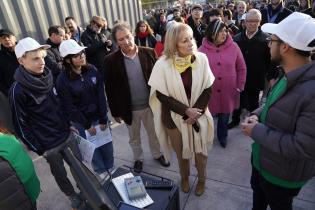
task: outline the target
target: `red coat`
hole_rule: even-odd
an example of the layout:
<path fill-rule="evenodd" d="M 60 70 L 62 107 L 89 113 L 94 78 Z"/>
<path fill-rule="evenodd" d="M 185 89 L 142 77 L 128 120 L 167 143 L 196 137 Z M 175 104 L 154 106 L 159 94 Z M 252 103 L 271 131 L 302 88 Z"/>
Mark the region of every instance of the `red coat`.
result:
<path fill-rule="evenodd" d="M 202 44 L 199 49 L 199 51 L 205 53 L 207 56 L 209 61 L 210 67 L 215 77 L 214 85 L 213 83 L 212 88 L 212 94 L 209 103 L 209 109 L 212 114 L 221 113 L 230 113 L 239 106 L 239 93 L 237 89 L 243 90 L 244 88 L 246 77 L 246 67 L 244 59 L 242 54 L 237 44 L 233 42 L 232 38 L 228 35 L 226 42 L 218 47 L 212 43 L 208 42 L 206 38 L 204 38 Z"/>

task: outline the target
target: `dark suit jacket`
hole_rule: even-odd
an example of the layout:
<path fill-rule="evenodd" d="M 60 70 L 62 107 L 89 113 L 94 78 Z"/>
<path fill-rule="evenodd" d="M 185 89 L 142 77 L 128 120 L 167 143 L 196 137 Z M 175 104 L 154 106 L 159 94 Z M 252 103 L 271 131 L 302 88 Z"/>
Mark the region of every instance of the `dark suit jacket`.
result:
<path fill-rule="evenodd" d="M 281 11 L 279 13 L 277 17 L 274 22 L 274 23 L 278 23 L 284 19 L 292 13 L 292 11 L 288 9 L 283 7 Z M 269 15 L 268 11 L 271 11 L 271 5 L 268 5 L 267 7 L 261 10 L 262 18 L 261 25 L 266 24 L 264 23 L 268 23 L 268 13 Z"/>
<path fill-rule="evenodd" d="M 263 90 L 265 86 L 265 81 L 266 75 L 270 70 L 270 57 L 269 48 L 266 39 L 269 35 L 259 30 L 251 40 L 247 38 L 245 30 L 242 32 L 234 36 L 233 40 L 237 43 L 243 54 L 247 69 L 246 79 L 245 90 L 257 90 L 255 91 Z"/>
<path fill-rule="evenodd" d="M 130 88 L 125 65 L 124 62 L 124 56 L 120 49 L 115 52 L 107 56 L 106 56 L 104 64 L 104 72 L 105 88 L 108 101 L 112 116 L 115 117 L 120 117 L 124 120 L 126 124 L 131 125 L 132 120 L 131 101 L 131 97 Z M 148 82 L 150 76 L 154 65 L 157 59 L 156 55 L 153 49 L 144 47 L 138 47 L 138 54 L 140 61 L 144 78 Z"/>

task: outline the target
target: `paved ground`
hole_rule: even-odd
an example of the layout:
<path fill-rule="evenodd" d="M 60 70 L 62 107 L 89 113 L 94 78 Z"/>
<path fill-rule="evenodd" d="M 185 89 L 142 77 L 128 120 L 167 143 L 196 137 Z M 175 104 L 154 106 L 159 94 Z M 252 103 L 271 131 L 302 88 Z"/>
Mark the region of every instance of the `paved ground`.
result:
<path fill-rule="evenodd" d="M 219 146 L 216 140 L 211 151 L 209 152 L 207 168 L 208 175 L 206 185 L 206 192 L 200 197 L 196 197 L 193 192 L 197 181 L 195 168 L 191 166 L 191 171 L 190 182 L 192 186 L 191 190 L 188 194 L 180 193 L 181 210 L 251 210 L 252 191 L 249 184 L 250 176 L 250 150 L 251 140 L 243 135 L 238 128 L 229 131 L 228 147 L 223 149 Z M 32 154 L 41 183 L 42 192 L 38 200 L 38 210 L 65 210 L 70 209 L 68 201 L 58 188 L 53 178 L 50 174 L 49 167 L 44 159 Z M 128 142 L 128 133 L 125 125 L 119 125 L 113 129 L 113 137 L 115 153 L 115 163 L 116 167 L 124 165 L 133 166 L 131 151 Z M 180 179 L 177 162 L 174 155 L 170 168 L 163 168 L 151 157 L 146 139 L 146 132 L 142 130 L 143 143 L 145 160 L 144 163 L 144 171 L 173 179 L 178 184 Z M 315 210 L 315 179 L 309 181 L 294 201 L 294 210 Z"/>

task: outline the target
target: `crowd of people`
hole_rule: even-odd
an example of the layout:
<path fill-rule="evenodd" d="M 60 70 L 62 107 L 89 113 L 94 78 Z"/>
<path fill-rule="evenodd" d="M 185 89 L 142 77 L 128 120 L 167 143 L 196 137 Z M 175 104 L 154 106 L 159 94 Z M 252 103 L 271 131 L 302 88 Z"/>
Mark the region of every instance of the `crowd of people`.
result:
<path fill-rule="evenodd" d="M 41 44 L 29 36 L 18 41 L 9 29 L 0 29 L 0 91 L 7 99 L 11 110 L 14 129 L 9 131 L 2 126 L 0 130 L 0 153 L 1 171 L 6 170 L 15 179 L 20 179 L 23 174 L 29 173 L 27 181 L 21 182 L 26 192 L 13 195 L 22 202 L 12 202 L 11 195 L 0 193 L 0 209 L 17 209 L 25 203 L 25 209 L 36 209 L 36 199 L 39 193 L 39 182 L 31 162 L 11 132 L 31 150 L 46 159 L 58 186 L 69 199 L 73 209 L 78 209 L 82 203 L 82 199 L 68 179 L 63 160 L 67 161 L 63 149 L 69 146 L 77 159 L 83 160 L 74 135 L 84 137 L 97 135 L 97 127 L 102 131 L 110 128 L 111 123 L 108 116 L 108 110 L 117 123 L 124 122 L 128 130 L 129 142 L 133 155 L 135 173 L 141 173 L 143 166 L 143 152 L 140 132 L 142 124 L 148 135 L 149 147 L 153 158 L 163 167 L 169 167 L 172 161 L 171 149 L 175 151 L 180 171 L 182 192 L 190 192 L 189 176 L 191 163 L 196 166 L 198 180 L 194 195 L 201 196 L 205 190 L 208 153 L 212 147 L 216 127 L 216 138 L 223 149 L 228 146 L 228 130 L 239 126 L 244 109 L 250 112 L 240 126 L 243 133 L 253 139 L 251 161 L 252 167 L 251 186 L 253 190 L 253 210 L 267 209 L 268 204 L 272 210 L 292 209 L 293 199 L 301 189 L 315 174 L 315 120 L 315 110 L 313 101 L 315 97 L 315 65 L 311 58 L 315 45 L 315 4 L 305 0 L 284 2 L 280 0 L 264 0 L 211 5 L 192 4 L 188 6 L 153 10 L 146 12 L 133 31 L 129 24 L 118 20 L 111 29 L 105 17 L 93 16 L 85 29 L 81 28 L 71 16 L 65 18 L 65 26 L 57 25 L 49 26 L 47 43 Z M 93 154 L 92 167 L 96 175 L 100 177 L 114 169 L 114 155 L 113 142 L 97 147 Z M 0 179 L 1 189 L 22 187 L 6 183 L 4 179 Z M 7 152 L 1 148 L 15 148 L 23 161 L 15 158 L 16 153 Z M 29 171 L 17 166 L 22 163 L 33 169 Z M 217 123 L 214 127 L 214 117 Z"/>

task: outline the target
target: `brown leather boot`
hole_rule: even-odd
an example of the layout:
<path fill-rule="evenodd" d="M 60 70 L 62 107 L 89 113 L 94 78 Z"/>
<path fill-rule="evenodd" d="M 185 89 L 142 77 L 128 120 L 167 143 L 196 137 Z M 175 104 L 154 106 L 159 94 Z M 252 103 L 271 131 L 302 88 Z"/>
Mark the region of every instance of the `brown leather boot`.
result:
<path fill-rule="evenodd" d="M 184 193 L 188 193 L 190 188 L 189 183 L 189 177 L 183 177 L 181 181 L 181 188 Z"/>
<path fill-rule="evenodd" d="M 195 194 L 196 196 L 200 196 L 204 193 L 205 189 L 205 179 L 198 179 L 198 182 L 195 189 Z"/>
<path fill-rule="evenodd" d="M 196 162 L 196 166 L 198 174 L 198 182 L 195 189 L 195 195 L 200 196 L 204 193 L 205 189 L 206 173 L 206 169 L 207 157 L 201 154 L 196 154 L 195 158 Z"/>

